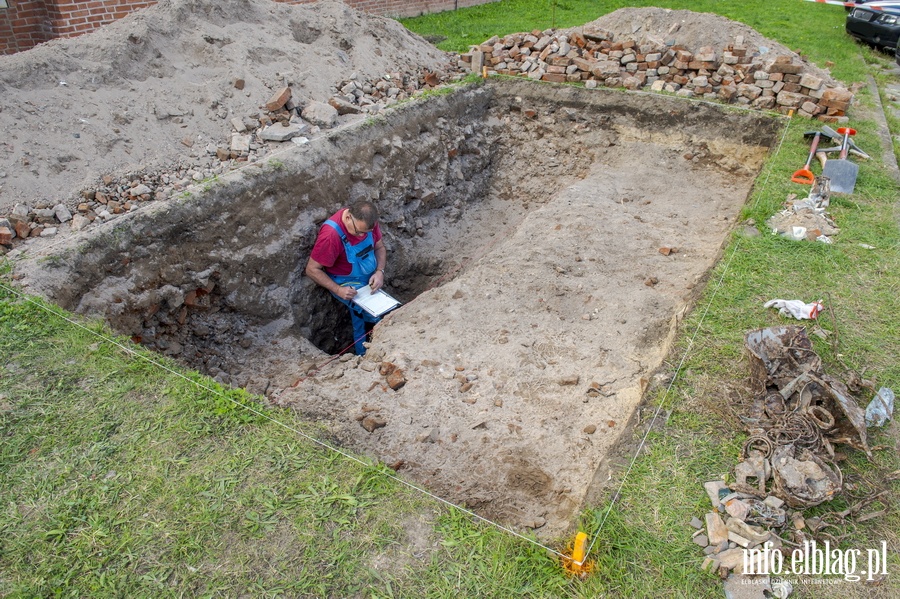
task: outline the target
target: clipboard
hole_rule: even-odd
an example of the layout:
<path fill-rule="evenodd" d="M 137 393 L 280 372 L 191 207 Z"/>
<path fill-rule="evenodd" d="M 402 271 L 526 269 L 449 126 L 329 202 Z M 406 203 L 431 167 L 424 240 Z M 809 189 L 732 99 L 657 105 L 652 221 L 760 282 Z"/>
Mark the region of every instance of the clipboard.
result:
<path fill-rule="evenodd" d="M 402 304 L 383 290 L 379 290 L 373 293 L 368 285 L 357 289 L 357 294 L 350 300 L 369 314 L 375 317 L 380 317 Z"/>

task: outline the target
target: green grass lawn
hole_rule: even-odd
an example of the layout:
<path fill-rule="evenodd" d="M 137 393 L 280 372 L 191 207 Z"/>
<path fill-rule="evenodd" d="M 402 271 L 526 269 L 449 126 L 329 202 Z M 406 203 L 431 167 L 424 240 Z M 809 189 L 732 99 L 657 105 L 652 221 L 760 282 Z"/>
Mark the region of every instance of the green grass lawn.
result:
<path fill-rule="evenodd" d="M 43 302 L 22 299 L 5 274 L 0 280 L 0 597 L 662 597 L 722 597 L 721 581 L 700 571 L 702 552 L 691 542 L 688 521 L 710 509 L 701 483 L 726 475 L 736 462 L 744 435 L 729 402 L 746 387 L 743 335 L 749 329 L 786 322 L 761 304 L 774 297 L 824 298 L 829 307 L 820 324 L 833 334 L 813 340 L 828 373 L 841 377 L 848 368 L 900 391 L 900 238 L 896 184 L 882 165 L 870 95 L 863 89 L 852 115 L 858 143 L 875 158 L 861 165 L 856 194 L 833 200 L 831 211 L 842 230 L 833 245 L 795 243 L 767 235 L 732 238 L 695 309 L 685 321 L 670 370 L 682 365 L 672 388 L 655 390 L 647 400 L 669 417 L 653 430 L 627 477 L 613 478 L 609 491 L 622 490 L 614 504 L 607 499 L 580 515 L 579 528 L 597 536 L 594 573 L 583 582 L 564 575 L 554 555 L 527 541 L 475 520 L 399 483 L 384 466 L 342 456 L 308 439 L 327 439 L 327 432 L 287 411 L 265 407 L 242 391 L 228 389 L 113 335 L 98 323 L 80 324 Z M 843 9 L 793 0 L 746 1 L 653 2 L 654 5 L 716 12 L 744 22 L 819 62 L 834 61 L 832 72 L 851 84 L 873 74 L 881 86 L 897 81 L 888 58 L 853 43 L 843 32 Z M 404 21 L 415 32 L 448 37 L 444 47 L 460 49 L 496 34 L 552 27 L 552 3 L 504 0 L 491 5 Z M 896 506 L 899 437 L 895 425 L 873 433 L 874 460 L 849 450 L 843 463 L 846 496 L 807 512 L 828 517 L 880 489 L 890 490 L 889 503 Z M 877 520 L 844 522 L 842 547 L 868 548 L 887 540 L 891 554 L 888 580 L 879 586 L 851 583 L 826 588 L 798 585 L 794 597 L 900 597 L 897 511 Z M 813 125 L 797 119 L 763 169 L 743 216 L 762 224 L 797 187 L 788 177 L 807 157 L 802 132 Z M 557 28 L 587 22 L 624 4 L 617 2 L 559 2 L 554 9 Z M 561 550 L 565 538 L 550 543 Z"/>

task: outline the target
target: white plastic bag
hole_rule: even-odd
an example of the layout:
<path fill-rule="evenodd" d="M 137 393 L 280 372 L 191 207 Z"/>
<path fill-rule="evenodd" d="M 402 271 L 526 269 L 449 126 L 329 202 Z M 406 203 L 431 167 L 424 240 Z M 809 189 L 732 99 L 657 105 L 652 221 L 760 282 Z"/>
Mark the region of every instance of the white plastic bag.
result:
<path fill-rule="evenodd" d="M 779 313 L 783 316 L 792 316 L 797 319 L 815 319 L 824 308 L 822 299 L 812 303 L 806 303 L 801 300 L 793 300 L 773 299 L 764 304 L 764 308 L 779 308 Z"/>
<path fill-rule="evenodd" d="M 866 425 L 870 427 L 878 427 L 883 426 L 887 419 L 891 419 L 894 407 L 894 401 L 895 397 L 893 392 L 890 388 L 882 387 L 868 405 L 866 409 L 865 416 Z"/>

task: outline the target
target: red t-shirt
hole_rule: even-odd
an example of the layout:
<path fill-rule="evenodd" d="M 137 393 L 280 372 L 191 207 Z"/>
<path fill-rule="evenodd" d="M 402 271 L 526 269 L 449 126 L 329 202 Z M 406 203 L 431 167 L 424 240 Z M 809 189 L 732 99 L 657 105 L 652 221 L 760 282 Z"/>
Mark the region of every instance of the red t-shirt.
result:
<path fill-rule="evenodd" d="M 341 238 L 335 229 L 329 225 L 323 224 L 311 253 L 311 258 L 324 266 L 327 273 L 338 276 L 351 274 L 352 268 L 346 257 L 346 253 Z M 366 235 L 354 236 L 345 226 L 342 220 L 342 215 L 347 209 L 340 210 L 329 218 L 338 225 L 346 236 L 349 243 L 354 246 L 365 240 Z M 374 245 L 377 244 L 382 237 L 379 225 L 377 221 L 372 232 Z"/>

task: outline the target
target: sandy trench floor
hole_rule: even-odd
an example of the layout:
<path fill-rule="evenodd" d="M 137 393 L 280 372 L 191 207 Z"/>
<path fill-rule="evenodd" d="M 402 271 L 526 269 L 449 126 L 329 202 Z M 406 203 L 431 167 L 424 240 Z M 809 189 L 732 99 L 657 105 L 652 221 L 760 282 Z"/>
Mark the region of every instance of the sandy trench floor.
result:
<path fill-rule="evenodd" d="M 460 250 L 475 257 L 455 278 L 423 293 L 379 324 L 367 357 L 332 361 L 300 384 L 276 394 L 276 401 L 325 422 L 338 442 L 377 457 L 447 500 L 463 504 L 484 516 L 518 528 L 532 528 L 547 536 L 565 532 L 581 504 L 600 462 L 623 433 L 649 379 L 665 358 L 678 321 L 690 305 L 698 284 L 717 260 L 723 243 L 749 193 L 754 177 L 684 160 L 679 152 L 646 142 L 631 141 L 609 148 L 594 164 L 588 176 L 548 197 L 545 203 L 526 211 L 508 201 L 489 199 L 463 220 L 474 228 L 490 228 L 481 248 Z M 384 361 L 401 368 L 407 381 L 401 389 L 392 391 L 379 371 Z M 365 416 L 387 423 L 370 433 L 360 425 Z"/>

